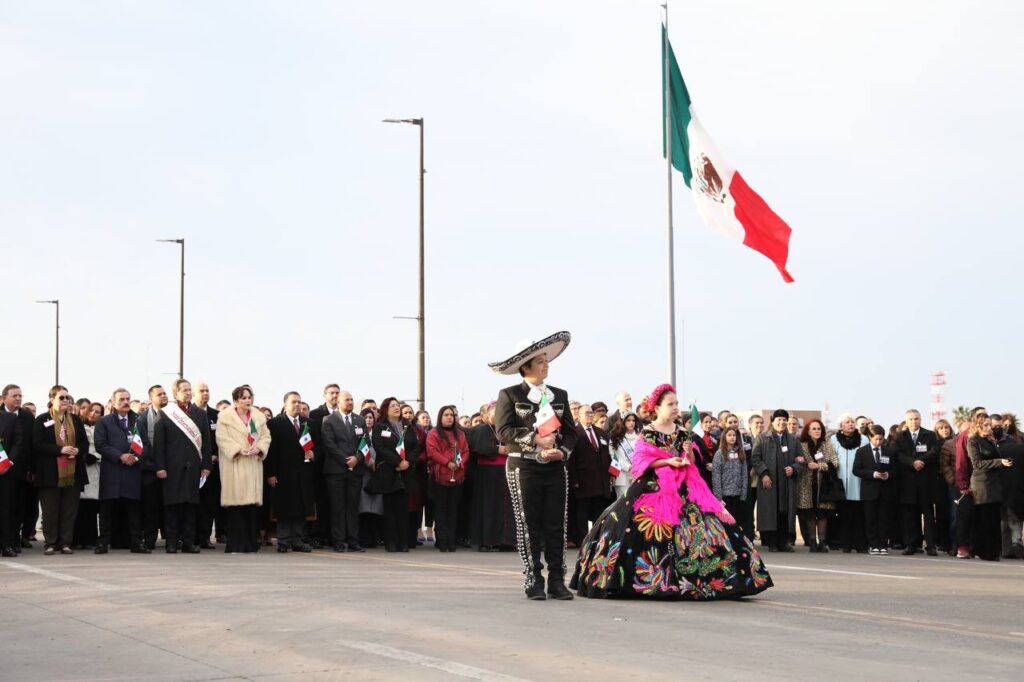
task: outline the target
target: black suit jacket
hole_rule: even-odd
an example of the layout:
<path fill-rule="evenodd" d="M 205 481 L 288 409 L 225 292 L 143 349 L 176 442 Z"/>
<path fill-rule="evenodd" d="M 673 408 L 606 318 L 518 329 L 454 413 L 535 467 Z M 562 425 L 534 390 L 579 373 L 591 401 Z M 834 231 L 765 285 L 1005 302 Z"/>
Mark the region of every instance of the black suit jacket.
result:
<path fill-rule="evenodd" d="M 165 506 L 184 503 L 199 504 L 201 471 L 211 469 L 211 435 L 205 411 L 193 405 L 189 405 L 186 413 L 199 430 L 202 439 L 201 451 L 197 451 L 192 442 L 176 424 L 166 414 L 156 423 L 152 448 L 157 471 L 162 470 L 168 472 L 163 484 L 163 501 Z"/>
<path fill-rule="evenodd" d="M 918 443 L 916 447 L 909 431 L 899 432 L 893 444 L 899 460 L 899 476 L 900 502 L 904 504 L 930 504 L 934 502 L 932 493 L 933 481 L 939 475 L 939 462 L 941 446 L 934 431 L 921 428 L 918 434 Z M 913 466 L 915 460 L 922 460 L 926 466 L 920 471 L 916 471 Z M 924 452 L 918 452 L 918 448 L 923 448 Z"/>
<path fill-rule="evenodd" d="M 48 410 L 38 416 L 33 422 L 32 445 L 36 458 L 35 468 L 36 476 L 35 485 L 40 488 L 58 488 L 58 469 L 57 460 L 61 449 L 56 443 L 56 437 L 52 424 L 45 426 L 52 418 Z M 89 483 L 85 458 L 89 448 L 88 436 L 81 421 L 74 415 L 68 415 L 75 431 L 76 445 L 80 454 L 76 457 L 75 482 L 80 491 Z"/>
<path fill-rule="evenodd" d="M 370 435 L 366 430 L 366 424 L 362 417 L 354 413 L 350 414 L 352 427 L 346 426 L 342 414 L 339 410 L 323 420 L 322 430 L 323 474 L 328 475 L 353 475 L 361 478 L 365 470 L 362 456 L 357 454 L 358 444 L 365 435 L 369 443 Z M 350 471 L 345 460 L 351 456 L 356 456 L 357 464 L 355 468 Z"/>
<path fill-rule="evenodd" d="M 4 451 L 11 462 L 11 468 L 2 474 L 5 482 L 9 480 L 14 480 L 13 474 L 14 474 L 20 447 L 19 439 L 20 431 L 20 427 L 18 419 L 12 414 L 5 412 L 0 412 L 0 443 L 2 443 Z M 4 532 L 0 529 L 0 538 Z"/>
<path fill-rule="evenodd" d="M 530 386 L 525 381 L 500 391 L 495 408 L 495 424 L 498 437 L 501 442 L 507 445 L 510 453 L 535 453 L 536 449 L 533 443 L 538 405 L 530 401 L 528 397 Z M 577 445 L 578 437 L 569 408 L 569 399 L 566 391 L 552 386 L 548 386 L 554 397 L 550 404 L 561 423 L 556 435 L 556 446 L 563 451 L 566 460 L 570 459 Z"/>
<path fill-rule="evenodd" d="M 314 474 L 318 479 L 323 473 L 325 458 L 325 452 L 323 446 L 323 441 L 322 428 L 323 422 L 331 413 L 325 403 L 310 411 L 308 419 L 310 434 L 313 440 L 314 448 Z"/>
<path fill-rule="evenodd" d="M 397 450 L 400 436 L 388 422 L 379 421 L 372 428 L 372 442 L 376 457 L 376 467 L 371 476 L 370 483 L 370 491 L 374 493 L 390 493 L 405 490 L 411 493 L 416 490 L 415 468 L 414 463 L 420 451 L 420 442 L 413 426 L 403 423 L 404 431 L 405 458 L 411 466 L 403 472 L 396 470 L 402 460 Z"/>
<path fill-rule="evenodd" d="M 610 452 L 607 434 L 598 427 L 592 427 L 599 447 L 594 448 L 583 425 L 576 425 L 577 443 L 571 459 L 568 463 L 569 484 L 577 498 L 606 497 L 610 495 L 610 477 L 609 468 L 611 463 Z"/>
<path fill-rule="evenodd" d="M 139 428 L 140 436 L 143 443 L 143 452 L 141 466 L 143 472 L 153 473 L 157 470 L 152 443 L 149 437 L 149 421 L 153 413 L 151 408 L 149 408 L 138 415 L 137 423 Z M 165 417 L 161 414 L 160 419 L 156 420 L 158 424 Z"/>
<path fill-rule="evenodd" d="M 272 490 L 274 509 L 279 518 L 304 518 L 314 515 L 313 462 L 305 462 L 305 454 L 299 440 L 300 434 L 296 432 L 291 419 L 285 414 L 281 414 L 267 421 L 271 437 L 271 443 L 263 465 L 265 478 L 277 477 L 277 484 Z M 308 423 L 306 419 L 300 417 L 300 427 Z"/>
<path fill-rule="evenodd" d="M 16 480 L 26 480 L 28 475 L 34 473 L 35 460 L 31 441 L 35 418 L 26 409 L 19 409 L 18 413 L 13 415 L 18 423 L 13 437 L 17 439 L 17 457 L 11 454 L 11 448 L 7 447 L 8 453 L 14 460 L 14 465 L 7 475 L 12 477 Z M 0 403 L 0 413 L 7 413 L 5 407 Z"/>
<path fill-rule="evenodd" d="M 881 454 L 880 461 L 876 464 L 873 450 L 869 444 L 859 448 L 855 454 L 852 473 L 862 479 L 860 495 L 862 501 L 874 501 L 880 499 L 890 502 L 895 502 L 898 498 L 898 489 L 896 481 L 892 480 L 893 471 L 898 467 L 895 452 L 885 444 L 881 448 Z M 885 481 L 874 478 L 874 472 L 890 472 L 890 480 Z"/>
<path fill-rule="evenodd" d="M 94 445 L 101 458 L 101 466 L 99 500 L 122 499 L 141 500 L 141 455 L 139 462 L 133 465 L 126 465 L 120 461 L 121 454 L 130 453 L 130 436 L 138 419 L 137 414 L 128 411 L 128 432 L 122 428 L 119 415 L 114 413 L 104 416 L 96 425 L 94 432 Z"/>

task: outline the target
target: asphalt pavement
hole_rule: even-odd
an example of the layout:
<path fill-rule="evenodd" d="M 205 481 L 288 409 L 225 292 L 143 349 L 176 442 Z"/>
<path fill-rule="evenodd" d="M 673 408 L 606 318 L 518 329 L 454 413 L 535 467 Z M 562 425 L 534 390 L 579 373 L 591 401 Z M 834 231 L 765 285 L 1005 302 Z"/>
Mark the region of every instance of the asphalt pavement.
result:
<path fill-rule="evenodd" d="M 710 603 L 655 602 L 643 600 L 589 600 L 530 602 L 523 597 L 518 555 L 470 552 L 442 554 L 427 546 L 399 556 L 374 549 L 364 554 L 336 553 L 231 555 L 222 553 L 133 555 L 121 550 L 99 557 L 90 552 L 44 557 L 38 545 L 18 559 L 0 559 L 0 632 L 4 651 L 0 677 L 4 682 L 74 680 L 578 680 L 633 679 L 714 680 L 1020 680 L 1024 674 L 1024 561 L 963 561 L 947 558 L 798 553 L 764 555 L 776 587 L 751 599 Z"/>

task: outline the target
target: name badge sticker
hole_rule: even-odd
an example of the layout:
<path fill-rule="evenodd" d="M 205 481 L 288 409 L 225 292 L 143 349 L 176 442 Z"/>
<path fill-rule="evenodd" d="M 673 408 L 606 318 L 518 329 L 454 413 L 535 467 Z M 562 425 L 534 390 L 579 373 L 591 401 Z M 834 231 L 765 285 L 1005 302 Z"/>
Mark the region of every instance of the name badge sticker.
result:
<path fill-rule="evenodd" d="M 927 451 L 927 446 L 923 444 L 918 444 L 916 447 L 916 452 L 919 453 L 926 453 Z"/>
<path fill-rule="evenodd" d="M 54 424 L 54 419 L 53 421 L 52 419 L 45 422 L 44 423 L 44 427 L 48 428 L 53 426 Z"/>
<path fill-rule="evenodd" d="M 217 424 L 216 422 L 212 422 L 209 426 L 211 431 L 215 431 L 217 428 Z"/>
<path fill-rule="evenodd" d="M 752 447 L 751 443 L 744 442 L 743 446 L 745 451 L 749 451 L 753 448 Z"/>
<path fill-rule="evenodd" d="M 606 439 L 602 438 L 600 440 L 601 445 L 608 445 L 608 441 Z"/>
<path fill-rule="evenodd" d="M 733 461 L 738 460 L 738 454 L 735 452 L 730 452 L 728 456 L 728 460 Z"/>
<path fill-rule="evenodd" d="M 358 427 L 356 427 L 355 430 L 355 434 L 358 435 L 362 435 L 364 432 L 362 428 Z"/>
<path fill-rule="evenodd" d="M 381 436 L 384 438 L 390 438 L 392 435 L 390 431 L 391 430 L 386 430 L 382 431 Z"/>
<path fill-rule="evenodd" d="M 888 465 L 890 462 L 890 457 L 886 456 L 880 456 L 878 461 L 882 464 L 884 464 Z"/>
<path fill-rule="evenodd" d="M 823 453 L 819 452 L 814 455 L 814 459 L 817 461 L 823 460 L 825 458 L 824 457 Z"/>
<path fill-rule="evenodd" d="M 782 446 L 781 451 L 784 453 L 788 453 L 789 449 L 788 446 Z"/>

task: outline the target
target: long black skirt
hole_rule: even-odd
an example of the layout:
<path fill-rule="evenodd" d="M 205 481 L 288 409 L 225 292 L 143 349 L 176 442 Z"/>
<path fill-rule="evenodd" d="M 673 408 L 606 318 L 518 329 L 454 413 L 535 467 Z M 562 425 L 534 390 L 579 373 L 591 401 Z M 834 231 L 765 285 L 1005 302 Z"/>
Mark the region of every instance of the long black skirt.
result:
<path fill-rule="evenodd" d="M 474 503 L 472 543 L 484 547 L 515 546 L 515 528 L 510 496 L 504 467 L 500 466 L 481 465 L 477 467 L 473 504 Z"/>

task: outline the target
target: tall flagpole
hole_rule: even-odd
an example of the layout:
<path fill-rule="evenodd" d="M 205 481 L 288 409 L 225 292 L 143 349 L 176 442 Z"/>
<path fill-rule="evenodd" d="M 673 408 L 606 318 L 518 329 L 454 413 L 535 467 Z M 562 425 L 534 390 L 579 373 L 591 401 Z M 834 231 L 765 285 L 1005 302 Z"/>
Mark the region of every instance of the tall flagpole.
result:
<path fill-rule="evenodd" d="M 665 129 L 664 133 L 667 167 L 667 238 L 668 296 L 668 354 L 669 374 L 671 385 L 676 386 L 676 348 L 675 313 L 674 243 L 672 183 L 672 140 L 670 82 L 668 29 L 668 0 L 662 6 L 665 11 L 663 46 L 663 72 L 664 76 L 663 93 L 665 120 Z"/>

